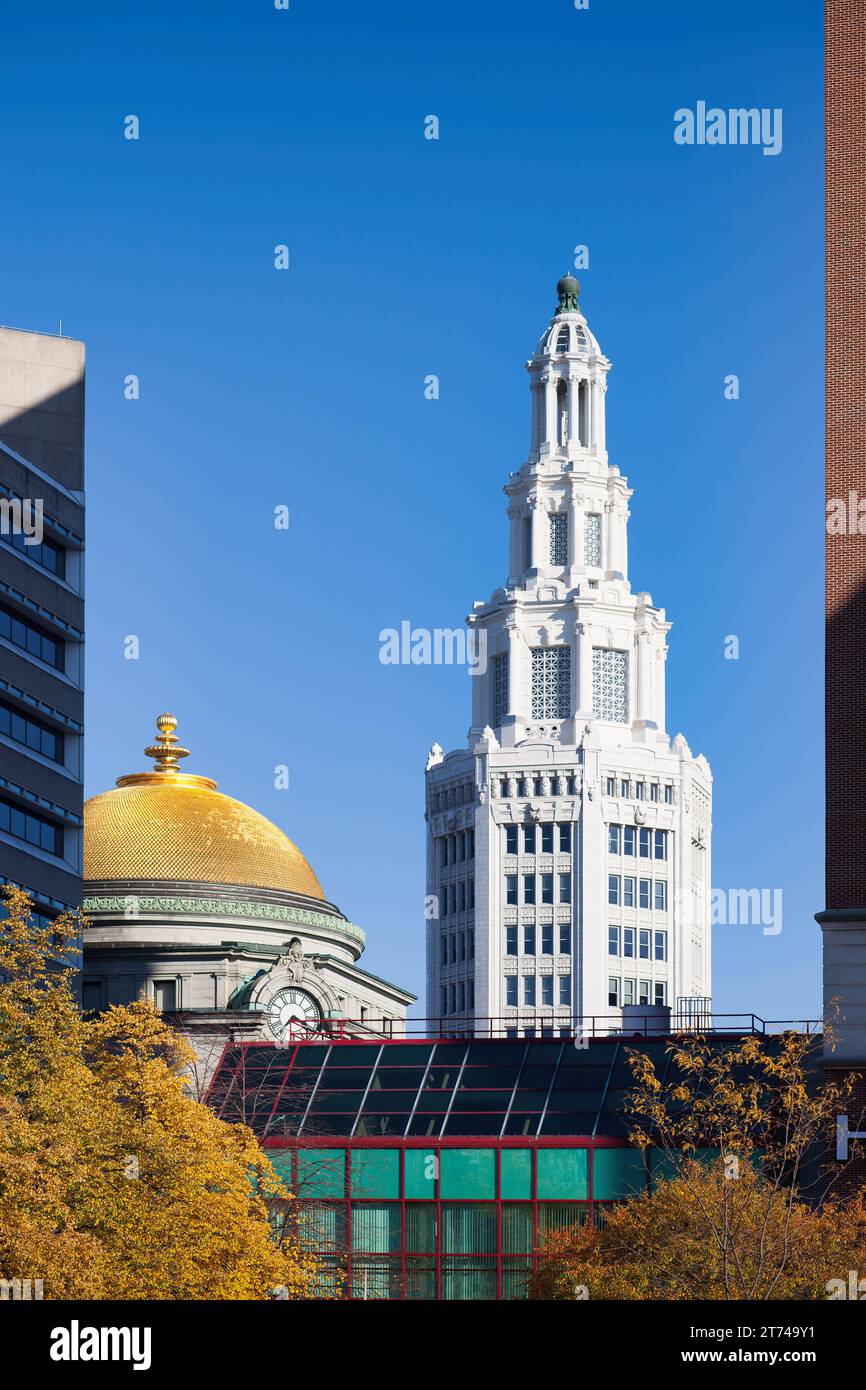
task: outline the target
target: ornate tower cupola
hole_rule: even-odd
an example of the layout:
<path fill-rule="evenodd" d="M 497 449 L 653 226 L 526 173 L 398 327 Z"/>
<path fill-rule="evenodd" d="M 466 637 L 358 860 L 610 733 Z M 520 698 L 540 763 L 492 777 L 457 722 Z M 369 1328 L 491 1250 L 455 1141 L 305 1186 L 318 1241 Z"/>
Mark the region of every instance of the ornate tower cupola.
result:
<path fill-rule="evenodd" d="M 526 366 L 530 374 L 532 402 L 531 462 L 554 457 L 574 460 L 589 454 L 602 460 L 606 458 L 605 444 L 604 396 L 610 363 L 604 356 L 579 305 L 580 284 L 572 275 L 564 275 L 557 284 L 558 304 L 552 321 Z"/>

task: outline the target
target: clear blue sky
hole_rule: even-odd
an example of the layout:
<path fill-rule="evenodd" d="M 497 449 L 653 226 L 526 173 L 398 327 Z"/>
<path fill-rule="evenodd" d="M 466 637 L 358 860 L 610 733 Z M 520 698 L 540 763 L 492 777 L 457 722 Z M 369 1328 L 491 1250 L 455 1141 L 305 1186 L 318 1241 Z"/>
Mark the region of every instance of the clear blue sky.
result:
<path fill-rule="evenodd" d="M 632 483 L 631 576 L 670 616 L 669 725 L 709 758 L 715 777 L 714 884 L 784 890 L 783 934 L 766 938 L 757 927 L 719 928 L 714 945 L 716 1008 L 813 1017 L 818 1008 L 819 933 L 811 915 L 822 906 L 822 26 L 819 0 L 731 0 L 723 5 L 595 0 L 581 13 L 568 1 L 409 4 L 404 0 L 292 0 L 288 13 L 263 0 L 67 5 L 50 0 L 6 15 L 1 99 L 6 197 L 0 240 L 0 322 L 84 338 L 88 348 L 88 792 L 141 765 L 156 712 L 173 709 L 197 769 L 278 822 L 305 850 L 332 899 L 368 930 L 367 968 L 423 991 L 424 761 L 431 742 L 460 746 L 469 723 L 469 678 L 457 668 L 388 668 L 377 661 L 379 629 L 400 623 L 451 627 L 506 577 L 505 475 L 525 458 L 529 402 L 523 366 L 553 308 L 553 286 L 579 242 L 591 247 L 582 300 L 613 369 L 607 398 L 609 453 Z M 673 111 L 697 103 L 784 108 L 784 152 L 674 145 Z M 291 270 L 273 270 L 274 244 L 289 244 Z M 441 400 L 424 401 L 425 374 L 441 376 Z M 725 374 L 741 377 L 741 400 L 723 400 Z M 290 532 L 273 530 L 273 506 L 290 507 Z M 123 400 L 126 374 L 141 376 L 141 400 Z M 273 789 L 274 764 L 290 766 L 290 790 Z M 123 139 L 125 115 L 141 118 L 140 142 Z M 141 637 L 141 660 L 124 660 L 125 635 Z M 740 661 L 723 660 L 725 635 L 740 637 Z M 423 139 L 423 118 L 437 114 L 440 141 Z"/>

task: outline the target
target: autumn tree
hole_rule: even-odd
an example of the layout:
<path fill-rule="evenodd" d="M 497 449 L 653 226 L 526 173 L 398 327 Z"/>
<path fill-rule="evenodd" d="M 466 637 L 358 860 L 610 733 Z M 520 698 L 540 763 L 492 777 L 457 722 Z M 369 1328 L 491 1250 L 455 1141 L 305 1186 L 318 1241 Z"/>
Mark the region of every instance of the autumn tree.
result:
<path fill-rule="evenodd" d="M 269 1202 L 290 1209 L 292 1199 L 247 1126 L 224 1123 L 190 1095 L 183 1075 L 193 1061 L 188 1043 L 173 1032 L 147 1000 L 112 1008 L 94 1019 L 81 1018 L 73 987 L 80 921 L 70 913 L 45 926 L 34 920 L 29 899 L 18 890 L 5 889 L 5 918 L 0 923 L 0 1279 L 43 1279 L 44 1298 L 195 1299 L 264 1299 L 278 1289 L 294 1298 L 316 1291 L 316 1265 L 296 1244 L 293 1222 L 283 1222 L 278 1236 L 269 1217 Z"/>
<path fill-rule="evenodd" d="M 816 1039 L 793 1031 L 770 1040 L 752 1035 L 721 1045 L 695 1035 L 670 1043 L 661 1069 L 646 1051 L 628 1053 L 635 1084 L 625 1103 L 632 1120 L 629 1140 L 652 1160 L 653 1189 L 607 1211 L 602 1225 L 557 1233 L 549 1239 L 529 1292 L 536 1298 L 600 1297 L 622 1299 L 773 1299 L 826 1297 L 827 1282 L 863 1260 L 866 1213 L 862 1197 L 847 1203 L 836 1197 L 833 1172 L 815 1160 L 826 1152 L 838 1112 L 846 1110 L 852 1083 L 815 1082 Z"/>

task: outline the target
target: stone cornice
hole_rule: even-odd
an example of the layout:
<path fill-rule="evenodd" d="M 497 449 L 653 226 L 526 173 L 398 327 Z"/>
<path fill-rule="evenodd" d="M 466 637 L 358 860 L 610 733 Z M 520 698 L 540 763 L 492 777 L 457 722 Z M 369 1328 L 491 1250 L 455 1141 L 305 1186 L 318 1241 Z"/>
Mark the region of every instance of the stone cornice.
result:
<path fill-rule="evenodd" d="M 346 936 L 364 948 L 365 936 L 363 929 L 343 918 L 311 910 L 266 903 L 226 899 L 161 896 L 142 896 L 130 893 L 122 896 L 85 897 L 82 909 L 85 915 L 108 914 L 132 921 L 127 915 L 130 902 L 135 901 L 139 914 L 189 915 L 262 919 L 266 921 L 291 923 Z"/>

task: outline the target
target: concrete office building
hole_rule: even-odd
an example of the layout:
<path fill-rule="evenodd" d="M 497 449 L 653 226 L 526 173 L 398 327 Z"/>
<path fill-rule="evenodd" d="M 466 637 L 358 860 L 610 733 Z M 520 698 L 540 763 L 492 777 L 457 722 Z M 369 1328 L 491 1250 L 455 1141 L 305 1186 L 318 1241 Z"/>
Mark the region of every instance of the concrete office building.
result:
<path fill-rule="evenodd" d="M 79 908 L 82 896 L 84 613 L 84 344 L 64 337 L 5 328 L 0 330 L 0 882 L 18 884 L 31 895 L 37 912 L 49 919 L 67 907 Z"/>

